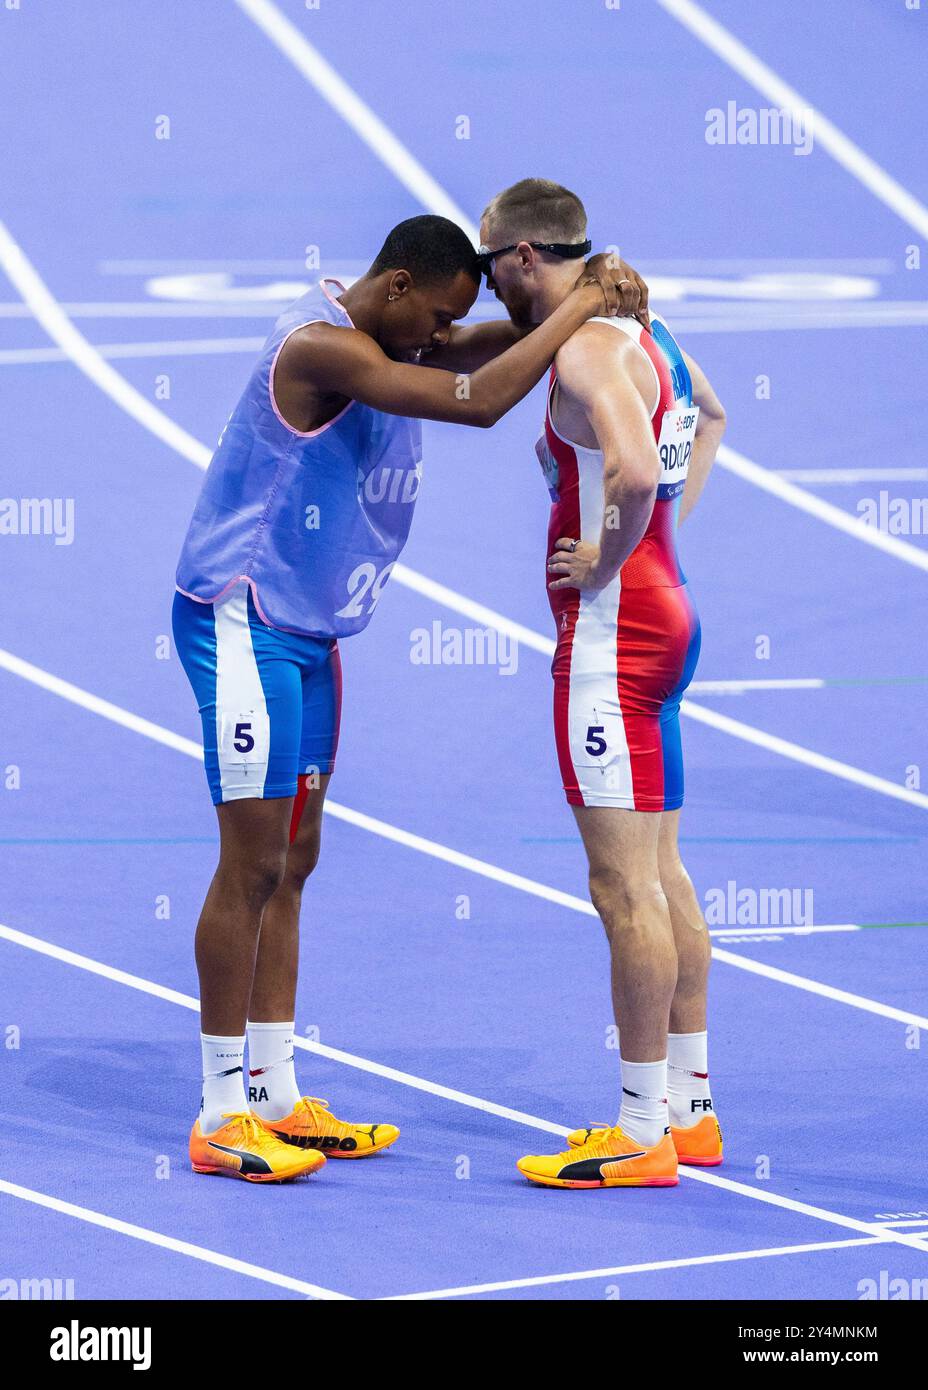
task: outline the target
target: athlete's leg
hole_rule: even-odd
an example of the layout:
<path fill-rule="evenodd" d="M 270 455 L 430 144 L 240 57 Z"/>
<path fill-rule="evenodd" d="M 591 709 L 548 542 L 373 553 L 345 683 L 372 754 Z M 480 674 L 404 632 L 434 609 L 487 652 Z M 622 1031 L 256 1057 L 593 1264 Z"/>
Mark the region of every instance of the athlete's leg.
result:
<path fill-rule="evenodd" d="M 659 871 L 658 848 L 661 815 L 600 806 L 584 807 L 572 807 L 587 851 L 591 899 L 604 924 L 611 952 L 613 1005 L 623 1060 L 641 1063 L 657 1061 L 665 1057 L 670 1007 L 676 985 L 677 969 L 673 930 Z"/>
<path fill-rule="evenodd" d="M 299 921 L 303 888 L 319 858 L 324 800 L 331 774 L 303 778 L 296 805 L 303 801 L 301 814 L 291 832 L 294 836 L 287 852 L 280 882 L 264 909 L 259 938 L 248 1015 L 251 1020 L 290 1021 L 294 1020 L 299 951 Z"/>
<path fill-rule="evenodd" d="M 670 1031 L 674 1033 L 693 1033 L 706 1029 L 706 998 L 711 949 L 706 923 L 692 882 L 680 856 L 678 836 L 681 811 L 664 811 L 661 817 L 658 851 L 660 880 L 669 910 L 677 954 L 677 981 L 670 1012 Z"/>
<path fill-rule="evenodd" d="M 679 809 L 662 814 L 659 844 L 659 861 L 661 880 L 669 907 L 678 956 L 677 985 L 671 1007 L 668 1041 L 668 1093 L 669 1117 L 681 1161 L 709 1167 L 722 1161 L 722 1140 L 715 1118 L 709 1079 L 707 1018 L 707 986 L 712 947 L 701 907 L 679 852 Z"/>
<path fill-rule="evenodd" d="M 255 798 L 232 801 L 217 806 L 220 834 L 220 858 L 199 919 L 195 946 L 200 985 L 202 1031 L 208 1035 L 243 1036 L 252 991 L 258 943 L 264 910 L 284 878 L 288 853 L 288 831 L 293 803 L 292 796 L 264 800 Z"/>
<path fill-rule="evenodd" d="M 300 671 L 298 765 L 301 770 L 289 828 L 289 845 L 282 879 L 264 913 L 248 1018 L 259 1022 L 294 1021 L 299 951 L 299 921 L 303 886 L 317 864 L 320 850 L 323 804 L 336 757 L 341 715 L 341 666 L 337 643 L 307 640 L 299 645 Z M 261 629 L 253 622 L 252 638 L 263 644 Z"/>
<path fill-rule="evenodd" d="M 660 882 L 658 855 L 660 812 L 637 812 L 610 806 L 573 806 L 589 859 L 591 896 L 605 927 L 611 952 L 613 1004 L 620 1037 L 622 1100 L 617 1127 L 570 1137 L 583 1146 L 555 1155 L 527 1155 L 516 1166 L 532 1181 L 548 1186 L 593 1187 L 624 1185 L 672 1186 L 677 1183 L 677 1157 L 667 1123 L 667 1034 L 670 1006 L 676 982 L 676 956 L 669 910 Z"/>

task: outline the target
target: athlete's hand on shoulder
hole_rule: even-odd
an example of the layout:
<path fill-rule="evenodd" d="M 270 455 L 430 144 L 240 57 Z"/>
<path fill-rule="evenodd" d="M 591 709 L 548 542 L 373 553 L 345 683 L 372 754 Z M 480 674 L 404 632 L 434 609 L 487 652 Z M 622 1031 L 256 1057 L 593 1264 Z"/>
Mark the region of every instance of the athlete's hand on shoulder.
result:
<path fill-rule="evenodd" d="M 651 328 L 648 310 L 649 293 L 647 284 L 630 265 L 615 253 L 597 253 L 585 263 L 584 274 L 578 279 L 577 286 L 593 281 L 600 286 L 605 305 L 605 314 L 611 316 L 634 317 L 647 329 Z"/>
<path fill-rule="evenodd" d="M 558 538 L 555 551 L 549 558 L 547 568 L 550 575 L 558 577 L 549 582 L 549 589 L 575 588 L 579 590 L 601 590 L 609 584 L 615 575 L 603 572 L 599 547 L 590 543 L 581 541 L 577 542 L 569 538 Z"/>

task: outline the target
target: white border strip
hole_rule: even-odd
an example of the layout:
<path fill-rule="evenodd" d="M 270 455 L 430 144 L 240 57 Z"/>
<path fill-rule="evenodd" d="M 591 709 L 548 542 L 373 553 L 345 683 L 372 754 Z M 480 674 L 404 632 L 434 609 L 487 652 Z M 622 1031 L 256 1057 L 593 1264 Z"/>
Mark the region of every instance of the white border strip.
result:
<path fill-rule="evenodd" d="M 886 1243 L 884 1238 L 874 1236 L 835 1241 L 722 1253 L 705 1256 L 656 1261 L 545 1276 L 541 1276 L 392 1296 L 382 1301 L 414 1301 L 460 1297 L 518 1289 L 544 1286 L 641 1273 L 702 1266 L 778 1256 L 827 1251 Z"/>
<path fill-rule="evenodd" d="M 786 109 L 795 117 L 804 117 L 811 110 L 814 139 L 843 167 L 881 202 L 922 236 L 928 238 L 928 209 L 879 166 L 806 99 L 784 81 L 721 24 L 692 0 L 656 0 L 659 5 L 776 106 Z"/>
<path fill-rule="evenodd" d="M 219 1253 L 198 1245 L 145 1228 L 70 1202 L 30 1189 L 0 1178 L 0 1192 L 90 1224 L 218 1267 L 228 1271 L 299 1293 L 316 1300 L 335 1301 L 354 1301 L 350 1296 Z"/>

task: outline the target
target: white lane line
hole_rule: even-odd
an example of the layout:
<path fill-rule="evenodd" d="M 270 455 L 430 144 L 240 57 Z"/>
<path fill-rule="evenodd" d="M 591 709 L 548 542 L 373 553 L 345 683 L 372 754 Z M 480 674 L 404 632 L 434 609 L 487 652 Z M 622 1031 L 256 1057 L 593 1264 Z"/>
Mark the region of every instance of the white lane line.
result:
<path fill-rule="evenodd" d="M 709 936 L 725 938 L 775 934 L 779 936 L 788 935 L 804 936 L 819 933 L 837 933 L 860 932 L 863 928 L 857 924 L 840 924 L 805 926 L 781 926 L 772 924 L 767 926 L 728 927 L 709 930 Z"/>
<path fill-rule="evenodd" d="M 0 222 L 0 265 L 49 337 L 58 344 L 89 378 L 135 420 L 184 457 L 202 466 L 208 465 L 210 453 L 202 444 L 158 409 L 111 367 L 70 321 L 2 222 Z"/>
<path fill-rule="evenodd" d="M 288 301 L 263 301 L 259 304 L 232 302 L 215 303 L 161 300 L 149 301 L 56 302 L 59 310 L 69 318 L 210 318 L 217 317 L 240 318 L 257 318 L 271 322 L 287 305 Z M 28 302 L 4 301 L 0 303 L 0 319 L 31 319 L 37 316 Z"/>
<path fill-rule="evenodd" d="M 295 1046 L 344 1065 L 516 1123 L 543 1130 L 559 1137 L 565 1136 L 569 1131 L 563 1127 L 507 1106 L 501 1105 L 381 1063 L 297 1035 L 293 1036 Z M 0 940 L 4 940 L 88 973 L 198 1013 L 200 1005 L 197 998 L 130 973 L 4 924 L 0 924 Z"/>
<path fill-rule="evenodd" d="M 759 679 L 694 680 L 687 689 L 702 694 L 718 694 L 739 693 L 756 690 L 782 690 L 821 689 L 825 687 L 826 681 L 820 678 L 769 678 Z"/>
<path fill-rule="evenodd" d="M 391 1296 L 377 1301 L 415 1301 L 458 1297 L 518 1289 L 630 1275 L 640 1273 L 670 1270 L 748 1260 L 851 1248 L 886 1243 L 884 1237 L 874 1236 L 753 1250 L 731 1252 L 602 1268 L 583 1271 L 517 1279 Z"/>
<path fill-rule="evenodd" d="M 764 312 L 752 318 L 699 316 L 684 318 L 675 312 L 674 319 L 680 326 L 680 336 L 687 337 L 694 334 L 725 334 L 745 332 L 761 333 L 781 331 L 791 332 L 845 329 L 898 328 L 912 326 L 922 326 L 928 322 L 928 307 L 900 312 L 887 308 L 873 313 L 850 310 L 845 314 L 807 317 Z"/>
<path fill-rule="evenodd" d="M 788 110 L 794 118 L 804 120 L 806 112 L 813 111 L 812 127 L 815 143 L 820 145 L 843 167 L 888 208 L 924 237 L 928 237 L 928 209 L 847 137 L 827 118 L 693 0 L 656 0 L 659 5 L 776 106 Z"/>
<path fill-rule="evenodd" d="M 751 973 L 756 973 L 767 979 L 778 981 L 834 1001 L 902 1023 L 924 1028 L 928 1027 L 928 1018 L 819 982 L 810 980 L 767 964 L 713 947 L 712 954 L 714 959 L 735 964 Z M 770 932 L 776 932 L 777 928 L 771 928 Z"/>
<path fill-rule="evenodd" d="M 364 830 L 439 860 L 590 917 L 598 916 L 589 901 L 501 868 L 327 799 L 324 808 L 326 813 Z M 202 746 L 76 686 L 0 649 L 0 669 L 5 669 L 62 698 L 123 727 L 202 762 Z M 889 1018 L 928 1027 L 928 1018 L 905 1013 L 890 1006 L 841 991 L 797 975 L 792 975 L 760 962 L 713 948 L 714 957 L 740 968 Z"/>
<path fill-rule="evenodd" d="M 446 607 L 484 626 L 491 627 L 511 637 L 526 647 L 548 657 L 554 656 L 555 644 L 553 639 L 510 619 L 493 609 L 469 598 L 446 586 L 410 569 L 404 563 L 396 563 L 391 576 L 422 596 Z"/>
<path fill-rule="evenodd" d="M 684 699 L 681 704 L 681 712 L 701 723 L 781 756 L 854 784 L 921 808 L 928 809 L 928 795 L 867 772 L 774 735 Z"/>
<path fill-rule="evenodd" d="M 797 483 L 809 483 L 821 485 L 836 484 L 849 484 L 866 482 L 911 481 L 928 481 L 928 467 L 870 467 L 866 468 L 785 469 L 773 470 L 775 476 L 782 477 Z"/>
<path fill-rule="evenodd" d="M 84 1222 L 245 1276 L 319 1300 L 332 1301 L 353 1301 L 350 1296 L 208 1249 L 96 1211 L 0 1178 L 0 1193 L 37 1205 Z"/>
<path fill-rule="evenodd" d="M 569 1132 L 566 1128 L 536 1116 L 509 1108 L 360 1057 L 295 1036 L 294 1044 L 347 1065 L 543 1132 L 564 1137 Z M 767 1204 L 887 1241 L 928 1253 L 919 1236 L 904 1234 L 867 1222 L 700 1170 L 682 1166 L 681 1175 Z M 1 938 L 103 977 L 189 1008 L 198 1009 L 197 1001 L 191 997 L 113 968 L 6 926 L 0 925 Z"/>
<path fill-rule="evenodd" d="M 265 339 L 261 337 L 239 337 L 141 342 L 91 345 L 94 351 L 107 360 L 223 354 L 244 352 L 253 353 L 260 351 Z M 65 362 L 71 362 L 70 355 L 61 348 L 22 348 L 0 350 L 0 366 Z"/>
<path fill-rule="evenodd" d="M 928 1216 L 917 1219 L 909 1220 L 896 1220 L 881 1222 L 878 1223 L 887 1228 L 923 1226 L 928 1225 Z"/>
<path fill-rule="evenodd" d="M 928 551 L 870 525 L 862 517 L 851 514 L 803 489 L 787 478 L 762 467 L 723 443 L 719 450 L 717 458 L 720 465 L 741 478 L 863 543 L 883 551 L 924 571 L 928 571 Z"/>
<path fill-rule="evenodd" d="M 319 52 L 270 0 L 236 0 L 236 4 L 266 35 L 418 201 L 434 213 L 448 218 L 466 230 L 476 244 L 479 238 L 478 230 L 462 210 Z"/>
<path fill-rule="evenodd" d="M 205 470 L 212 456 L 209 449 L 168 418 L 125 381 L 76 330 L 4 227 L 0 222 L 0 261 L 48 334 L 104 393 L 146 428 L 195 465 Z M 861 786 L 928 809 L 927 795 L 865 772 L 684 700 L 680 708 L 684 714 L 725 733 Z M 782 479 L 778 479 L 723 445 L 719 457 L 722 463 L 781 496 L 810 511 L 835 523 L 831 514 L 845 521 L 852 535 L 867 540 L 905 558 L 910 550 L 928 569 L 928 554 L 866 526 L 862 529 L 854 519 Z M 554 642 L 398 562 L 393 571 L 393 578 L 408 588 L 512 636 L 545 655 L 553 655 Z"/>

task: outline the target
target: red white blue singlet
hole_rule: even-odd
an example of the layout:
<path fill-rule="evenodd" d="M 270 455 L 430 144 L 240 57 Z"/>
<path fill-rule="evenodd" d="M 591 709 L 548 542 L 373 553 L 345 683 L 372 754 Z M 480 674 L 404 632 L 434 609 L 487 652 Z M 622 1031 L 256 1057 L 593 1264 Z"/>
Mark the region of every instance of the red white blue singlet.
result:
<path fill-rule="evenodd" d="M 553 663 L 555 736 L 564 789 L 569 803 L 656 812 L 680 808 L 683 801 L 683 775 L 679 720 L 680 700 L 693 675 L 699 653 L 700 626 L 676 552 L 677 517 L 698 417 L 686 361 L 665 323 L 654 317 L 650 334 L 631 318 L 600 318 L 636 341 L 653 368 L 656 395 L 651 420 L 661 460 L 661 476 L 647 531 L 614 580 L 602 591 L 547 590 L 557 626 L 557 647 Z M 558 375 L 552 367 L 544 430 L 536 446 L 552 498 L 547 555 L 561 536 L 599 544 L 604 518 L 603 455 L 562 438 L 552 424 Z"/>

